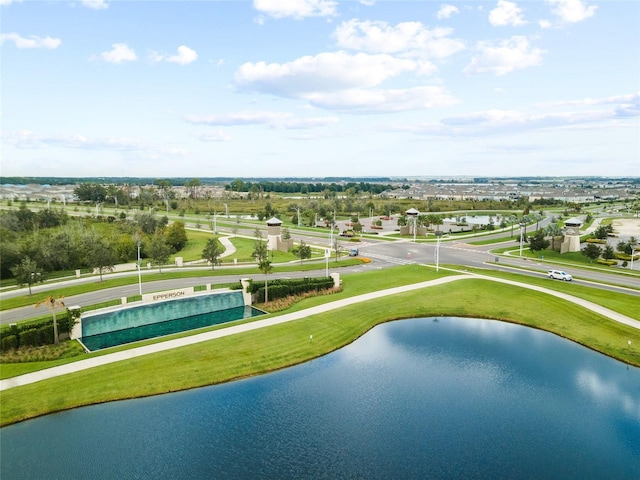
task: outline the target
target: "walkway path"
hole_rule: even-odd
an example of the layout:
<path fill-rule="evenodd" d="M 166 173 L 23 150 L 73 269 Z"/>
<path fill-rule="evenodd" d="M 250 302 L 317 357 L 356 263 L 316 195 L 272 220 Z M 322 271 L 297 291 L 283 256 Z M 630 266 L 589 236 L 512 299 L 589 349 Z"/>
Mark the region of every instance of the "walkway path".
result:
<path fill-rule="evenodd" d="M 0 391 L 41 381 L 59 376 L 81 371 L 115 362 L 121 361 L 219 338 L 283 323 L 334 310 L 358 303 L 376 299 L 385 296 L 393 295 L 443 284 L 460 280 L 479 278 L 486 280 L 513 285 L 534 290 L 555 296 L 582 306 L 615 321 L 640 330 L 640 321 L 628 317 L 589 301 L 542 287 L 476 274 L 465 274 L 440 278 L 429 281 L 372 292 L 332 302 L 296 312 L 271 318 L 194 335 L 186 337 L 131 349 L 75 362 L 6 379 L 0 381 Z"/>

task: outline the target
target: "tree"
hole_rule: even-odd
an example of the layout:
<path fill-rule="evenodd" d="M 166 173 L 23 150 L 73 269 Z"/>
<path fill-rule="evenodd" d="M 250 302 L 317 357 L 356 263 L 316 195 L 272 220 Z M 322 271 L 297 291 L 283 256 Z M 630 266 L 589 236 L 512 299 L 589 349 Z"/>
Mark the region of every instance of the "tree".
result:
<path fill-rule="evenodd" d="M 99 270 L 100 282 L 103 282 L 103 273 L 107 271 L 113 271 L 117 258 L 114 248 L 108 244 L 106 240 L 97 236 L 95 236 L 88 240 L 85 252 L 88 265 L 93 268 Z"/>
<path fill-rule="evenodd" d="M 531 251 L 538 251 L 543 250 L 548 248 L 550 244 L 550 241 L 546 239 L 543 230 L 538 230 L 535 234 L 529 237 L 529 247 Z"/>
<path fill-rule="evenodd" d="M 265 274 L 265 303 L 269 302 L 268 301 L 268 285 L 267 278 L 268 280 L 268 275 L 273 269 L 273 267 L 267 255 L 267 257 L 262 260 L 258 262 L 258 267 L 261 272 Z"/>
<path fill-rule="evenodd" d="M 601 239 L 602 240 L 607 239 L 609 233 L 613 233 L 613 229 L 612 225 L 608 224 L 610 225 L 602 225 L 597 228 L 593 233 L 593 237 L 597 239 Z"/>
<path fill-rule="evenodd" d="M 162 234 L 163 233 L 157 232 L 152 236 L 147 252 L 152 262 L 158 266 L 160 273 L 162 273 L 161 269 L 163 264 L 167 263 L 171 254 L 171 248 Z"/>
<path fill-rule="evenodd" d="M 31 288 L 32 285 L 43 281 L 43 271 L 38 267 L 37 263 L 28 256 L 25 256 L 20 263 L 11 269 L 11 271 L 15 278 L 19 286 L 28 285 L 29 289 L 29 295 L 32 295 Z"/>
<path fill-rule="evenodd" d="M 602 258 L 607 259 L 605 260 L 610 260 L 615 258 L 615 253 L 613 247 L 609 245 L 605 245 L 605 246 L 602 251 Z"/>
<path fill-rule="evenodd" d="M 58 327 L 56 318 L 55 309 L 57 307 L 64 307 L 65 305 L 63 300 L 63 296 L 56 298 L 50 295 L 35 305 L 36 308 L 42 305 L 46 305 L 51 311 L 53 320 L 54 336 L 54 342 L 57 346 L 59 343 Z"/>
<path fill-rule="evenodd" d="M 167 214 L 169 210 L 169 200 L 173 194 L 172 189 L 172 183 L 168 180 L 159 179 L 155 182 L 159 191 L 160 195 L 163 199 L 166 209 Z"/>
<path fill-rule="evenodd" d="M 194 178 L 185 182 L 185 186 L 187 189 L 190 198 L 197 199 L 198 195 L 198 189 L 201 185 L 201 181 L 198 179 Z"/>
<path fill-rule="evenodd" d="M 184 223 L 180 221 L 176 221 L 167 227 L 165 234 L 167 243 L 170 245 L 174 252 L 180 251 L 186 245 L 188 241 Z"/>
<path fill-rule="evenodd" d="M 107 196 L 107 191 L 105 187 L 99 184 L 95 183 L 80 183 L 74 190 L 74 194 L 78 199 L 79 201 L 104 202 Z"/>
<path fill-rule="evenodd" d="M 223 248 L 219 242 L 216 238 L 209 238 L 207 243 L 202 253 L 202 258 L 208 260 L 209 264 L 210 262 L 213 270 L 216 265 L 221 265 L 220 256 L 223 252 Z"/>
<path fill-rule="evenodd" d="M 602 251 L 602 249 L 597 245 L 593 243 L 588 243 L 581 251 L 582 254 L 590 259 L 590 263 L 591 263 L 601 255 Z"/>
<path fill-rule="evenodd" d="M 258 269 L 265 274 L 265 302 L 269 301 L 268 300 L 268 292 L 267 279 L 268 273 L 272 272 L 272 266 L 270 260 L 269 262 L 267 244 L 258 238 L 254 243 L 254 249 L 252 255 L 255 257 L 258 264 Z"/>
<path fill-rule="evenodd" d="M 299 246 L 297 250 L 297 254 L 300 259 L 301 263 L 306 259 L 311 258 L 311 247 L 304 242 L 304 240 L 301 240 Z"/>
<path fill-rule="evenodd" d="M 254 249 L 251 255 L 256 259 L 257 263 L 259 263 L 267 259 L 268 259 L 268 251 L 267 244 L 258 238 L 254 243 Z"/>

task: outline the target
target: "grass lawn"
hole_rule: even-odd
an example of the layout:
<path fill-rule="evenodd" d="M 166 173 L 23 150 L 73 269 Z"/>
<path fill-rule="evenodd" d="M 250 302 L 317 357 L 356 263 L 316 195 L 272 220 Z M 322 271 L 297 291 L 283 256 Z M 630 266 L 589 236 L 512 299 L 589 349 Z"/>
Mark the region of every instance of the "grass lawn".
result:
<path fill-rule="evenodd" d="M 638 336 L 638 330 L 608 320 L 594 312 L 542 293 L 480 279 L 471 279 L 374 300 L 288 323 L 112 364 L 8 390 L 2 393 L 1 425 L 43 414 L 94 403 L 163 393 L 223 382 L 263 373 L 303 362 L 335 350 L 353 341 L 377 324 L 395 319 L 449 315 L 499 319 L 547 330 L 634 365 L 640 365 L 640 349 L 638 345 L 628 348 L 627 340 Z M 340 294 L 306 299 L 283 313 L 312 306 L 318 303 L 401 284 L 423 281 L 438 275 L 430 269 L 408 266 L 394 269 L 393 275 L 380 275 L 376 272 L 344 276 L 344 290 Z M 608 292 L 604 301 L 632 302 L 632 297 Z"/>

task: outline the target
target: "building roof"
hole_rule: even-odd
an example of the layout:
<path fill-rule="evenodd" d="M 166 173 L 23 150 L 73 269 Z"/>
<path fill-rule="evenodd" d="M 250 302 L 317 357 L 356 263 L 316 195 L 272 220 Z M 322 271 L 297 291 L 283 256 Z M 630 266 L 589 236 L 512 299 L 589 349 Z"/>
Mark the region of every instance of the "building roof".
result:
<path fill-rule="evenodd" d="M 580 218 L 574 217 L 566 220 L 564 221 L 565 225 L 576 226 L 580 226 L 584 223 Z"/>

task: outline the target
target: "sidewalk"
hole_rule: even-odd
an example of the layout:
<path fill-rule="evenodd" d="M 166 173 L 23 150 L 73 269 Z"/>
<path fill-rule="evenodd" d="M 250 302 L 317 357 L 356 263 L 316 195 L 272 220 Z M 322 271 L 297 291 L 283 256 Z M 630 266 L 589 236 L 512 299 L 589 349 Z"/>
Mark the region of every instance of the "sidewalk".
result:
<path fill-rule="evenodd" d="M 585 307 L 612 320 L 640 330 L 640 321 L 631 318 L 591 302 L 560 292 L 532 285 L 475 274 L 463 274 L 364 294 L 328 303 L 300 311 L 271 318 L 185 337 L 105 355 L 6 379 L 0 381 L 0 392 L 9 389 L 64 375 L 81 371 L 115 362 L 131 359 L 154 353 L 181 347 L 288 322 L 386 296 L 397 294 L 444 284 L 460 280 L 478 278 L 517 286 L 530 289 L 549 294 Z"/>

